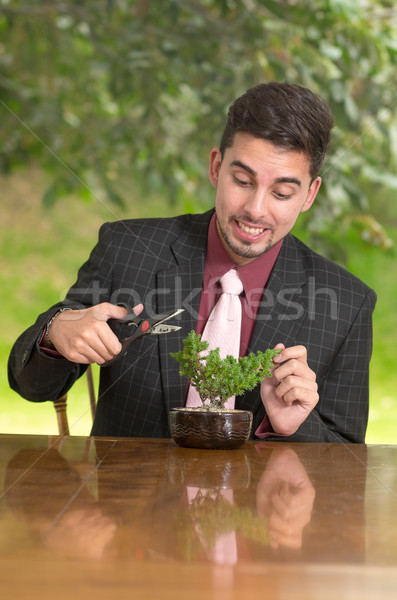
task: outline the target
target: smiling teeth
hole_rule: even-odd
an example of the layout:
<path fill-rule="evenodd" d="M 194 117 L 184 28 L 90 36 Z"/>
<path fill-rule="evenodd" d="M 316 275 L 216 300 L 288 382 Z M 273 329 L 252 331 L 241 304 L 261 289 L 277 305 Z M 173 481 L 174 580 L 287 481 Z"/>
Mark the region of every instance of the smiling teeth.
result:
<path fill-rule="evenodd" d="M 264 230 L 264 228 L 251 228 L 247 226 L 240 222 L 238 222 L 239 226 L 243 231 L 252 235 L 257 235 L 263 232 Z"/>

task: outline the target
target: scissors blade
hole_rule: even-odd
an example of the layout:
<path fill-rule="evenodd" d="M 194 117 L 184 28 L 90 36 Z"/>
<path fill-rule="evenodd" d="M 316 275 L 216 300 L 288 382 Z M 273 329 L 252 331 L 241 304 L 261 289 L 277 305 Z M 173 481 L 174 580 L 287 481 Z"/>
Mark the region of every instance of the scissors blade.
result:
<path fill-rule="evenodd" d="M 176 326 L 164 324 L 159 324 L 155 325 L 152 327 L 151 334 L 154 335 L 166 334 L 168 333 L 175 332 L 181 329 L 181 327 L 180 326 Z"/>
<path fill-rule="evenodd" d="M 148 321 L 151 327 L 158 324 L 162 323 L 170 319 L 184 311 L 184 309 L 178 309 L 172 312 L 162 313 L 148 319 L 142 318 L 142 315 L 136 315 L 132 312 L 128 311 L 130 312 L 124 318 L 118 319 L 112 319 L 115 323 L 125 324 L 129 326 L 133 326 L 139 328 L 142 322 Z"/>
<path fill-rule="evenodd" d="M 159 325 L 185 311 L 181 308 L 176 310 L 171 313 L 163 313 L 155 316 L 154 318 L 154 322 L 153 327 L 157 327 Z"/>

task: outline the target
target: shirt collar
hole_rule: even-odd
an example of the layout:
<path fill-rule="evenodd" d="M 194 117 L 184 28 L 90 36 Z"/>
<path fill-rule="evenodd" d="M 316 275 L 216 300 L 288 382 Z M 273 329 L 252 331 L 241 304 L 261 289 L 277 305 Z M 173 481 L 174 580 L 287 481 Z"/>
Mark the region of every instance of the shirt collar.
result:
<path fill-rule="evenodd" d="M 204 289 L 215 285 L 224 274 L 232 268 L 236 268 L 239 275 L 242 281 L 245 293 L 247 297 L 252 298 L 252 293 L 258 290 L 261 294 L 267 282 L 284 240 L 281 240 L 272 248 L 253 261 L 243 266 L 237 267 L 224 248 L 219 237 L 216 225 L 216 216 L 215 212 L 211 219 L 209 227 L 207 245 L 207 254 L 204 277 Z"/>

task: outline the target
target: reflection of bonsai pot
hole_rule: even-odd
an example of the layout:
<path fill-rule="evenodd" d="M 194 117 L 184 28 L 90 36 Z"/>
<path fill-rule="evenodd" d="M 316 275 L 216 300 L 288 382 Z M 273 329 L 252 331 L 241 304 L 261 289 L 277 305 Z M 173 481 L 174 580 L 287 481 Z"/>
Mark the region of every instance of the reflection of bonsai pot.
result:
<path fill-rule="evenodd" d="M 176 447 L 171 450 L 168 458 L 167 471 L 170 482 L 174 485 L 193 486 L 193 487 L 217 490 L 218 489 L 247 489 L 251 481 L 251 466 L 246 452 L 243 450 L 233 453 L 233 457 L 229 452 L 222 452 L 222 451 L 203 453 Z"/>
<path fill-rule="evenodd" d="M 280 350 L 268 350 L 236 359 L 229 355 L 221 360 L 219 347 L 208 351 L 208 342 L 201 340 L 201 336 L 191 331 L 183 341 L 184 347 L 180 352 L 170 354 L 180 363 L 180 374 L 189 377 L 190 385 L 195 388 L 202 403 L 200 407 L 172 408 L 169 415 L 171 434 L 176 443 L 180 446 L 211 449 L 232 449 L 241 447 L 250 437 L 253 417 L 252 412 L 225 408 L 228 400 L 254 388 L 265 376 L 270 376 L 274 357 Z"/>
<path fill-rule="evenodd" d="M 189 408 L 175 408 L 170 411 L 170 422 L 171 434 L 174 440 L 178 445 L 186 447 L 221 449 L 234 449 L 239 448 L 249 439 L 251 431 L 253 415 L 251 411 L 232 410 L 216 412 L 205 409 Z"/>

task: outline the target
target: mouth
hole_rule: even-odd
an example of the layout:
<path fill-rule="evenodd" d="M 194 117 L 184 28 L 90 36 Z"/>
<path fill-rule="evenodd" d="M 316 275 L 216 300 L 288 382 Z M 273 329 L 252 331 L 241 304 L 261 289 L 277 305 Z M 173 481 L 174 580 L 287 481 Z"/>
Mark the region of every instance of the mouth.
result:
<path fill-rule="evenodd" d="M 262 233 L 265 229 L 263 226 L 262 228 L 256 227 L 251 227 L 245 224 L 240 221 L 237 221 L 238 227 L 243 231 L 251 235 L 258 235 Z"/>
<path fill-rule="evenodd" d="M 259 227 L 258 225 L 248 224 L 236 219 L 235 224 L 240 236 L 244 239 L 248 241 L 254 241 L 264 236 L 266 233 L 272 230 L 268 227 Z"/>

